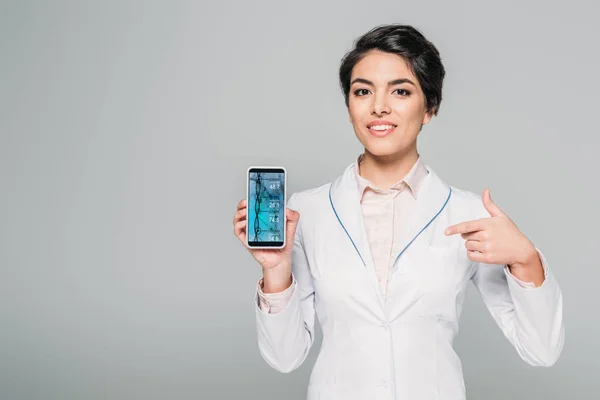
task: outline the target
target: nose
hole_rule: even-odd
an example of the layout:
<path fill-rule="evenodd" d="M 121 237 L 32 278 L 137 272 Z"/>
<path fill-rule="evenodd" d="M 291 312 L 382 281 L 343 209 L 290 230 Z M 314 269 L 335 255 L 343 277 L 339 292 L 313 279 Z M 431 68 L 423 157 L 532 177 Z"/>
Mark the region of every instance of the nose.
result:
<path fill-rule="evenodd" d="M 373 101 L 371 113 L 377 115 L 381 115 L 385 113 L 389 114 L 391 111 L 386 94 L 383 92 L 373 96 Z"/>

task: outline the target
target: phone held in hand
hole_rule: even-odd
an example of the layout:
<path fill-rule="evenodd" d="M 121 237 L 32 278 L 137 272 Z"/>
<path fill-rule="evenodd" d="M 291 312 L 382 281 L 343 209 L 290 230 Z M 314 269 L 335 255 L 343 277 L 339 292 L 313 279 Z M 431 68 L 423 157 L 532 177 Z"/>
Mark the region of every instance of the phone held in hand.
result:
<path fill-rule="evenodd" d="M 285 167 L 252 166 L 247 169 L 247 189 L 246 193 L 247 211 L 246 245 L 250 248 L 280 249 L 285 247 L 286 243 L 286 171 Z"/>

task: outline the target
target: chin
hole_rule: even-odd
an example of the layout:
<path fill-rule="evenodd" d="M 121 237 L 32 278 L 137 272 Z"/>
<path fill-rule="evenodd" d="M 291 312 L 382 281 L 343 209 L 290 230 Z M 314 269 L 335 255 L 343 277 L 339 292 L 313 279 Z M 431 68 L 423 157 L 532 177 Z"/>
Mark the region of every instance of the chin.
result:
<path fill-rule="evenodd" d="M 367 151 L 373 155 L 379 157 L 384 157 L 393 155 L 404 152 L 408 149 L 403 148 L 400 144 L 388 143 L 383 142 L 375 143 L 369 142 L 371 143 L 365 143 L 364 146 Z"/>
<path fill-rule="evenodd" d="M 393 155 L 399 152 L 392 149 L 366 148 L 368 152 L 374 156 L 379 157 L 385 157 Z"/>

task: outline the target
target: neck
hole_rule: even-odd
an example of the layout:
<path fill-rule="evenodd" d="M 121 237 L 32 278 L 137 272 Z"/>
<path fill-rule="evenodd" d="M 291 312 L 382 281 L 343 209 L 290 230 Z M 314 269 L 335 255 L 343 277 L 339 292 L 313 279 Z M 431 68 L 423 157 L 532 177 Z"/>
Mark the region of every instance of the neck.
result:
<path fill-rule="evenodd" d="M 383 156 L 377 156 L 370 153 L 365 149 L 364 156 L 359 168 L 359 174 L 363 177 L 382 189 L 388 189 L 399 181 L 404 178 L 414 165 L 419 157 L 416 147 L 404 153 L 399 153 Z"/>

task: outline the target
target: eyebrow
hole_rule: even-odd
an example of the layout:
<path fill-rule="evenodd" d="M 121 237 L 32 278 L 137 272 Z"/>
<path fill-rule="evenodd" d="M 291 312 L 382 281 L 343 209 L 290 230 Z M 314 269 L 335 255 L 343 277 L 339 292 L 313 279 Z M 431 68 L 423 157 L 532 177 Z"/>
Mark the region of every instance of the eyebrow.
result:
<path fill-rule="evenodd" d="M 411 84 L 416 87 L 416 86 L 410 79 L 404 78 L 400 78 L 388 82 L 388 86 L 392 86 L 400 84 L 407 83 Z M 355 83 L 363 83 L 372 86 L 374 86 L 373 82 L 363 78 L 355 78 L 351 83 L 351 85 Z"/>

